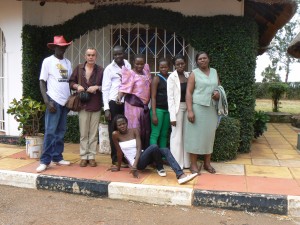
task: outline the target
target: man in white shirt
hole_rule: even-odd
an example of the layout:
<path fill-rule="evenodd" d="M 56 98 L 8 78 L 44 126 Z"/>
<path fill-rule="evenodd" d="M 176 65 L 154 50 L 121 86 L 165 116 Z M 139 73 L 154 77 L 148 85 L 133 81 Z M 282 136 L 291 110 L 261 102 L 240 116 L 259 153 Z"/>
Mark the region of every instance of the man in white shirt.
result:
<path fill-rule="evenodd" d="M 110 64 L 105 68 L 103 77 L 102 88 L 103 103 L 104 105 L 105 117 L 109 124 L 109 135 L 111 150 L 111 158 L 113 164 L 117 163 L 117 153 L 114 144 L 112 140 L 113 124 L 112 124 L 114 117 L 118 114 L 124 114 L 124 104 L 117 104 L 116 102 L 118 94 L 120 83 L 121 85 L 121 73 L 122 65 L 131 70 L 131 65 L 124 58 L 124 48 L 121 46 L 115 46 L 113 49 L 113 55 L 114 59 L 111 64 Z"/>
<path fill-rule="evenodd" d="M 70 162 L 63 159 L 62 153 L 64 149 L 64 136 L 66 131 L 67 115 L 69 111 L 65 106 L 67 100 L 70 95 L 69 80 L 72 72 L 71 63 L 68 59 L 64 58 L 64 54 L 67 48 L 72 42 L 67 43 L 63 36 L 54 36 L 54 43 L 48 43 L 47 47 L 54 51 L 54 55 L 51 56 L 44 59 L 41 70 L 40 77 L 40 89 L 45 103 L 47 107 L 45 115 L 45 130 L 43 150 L 40 160 L 40 164 L 35 171 L 40 172 L 45 171 L 51 162 L 52 161 L 59 165 L 70 165 Z"/>

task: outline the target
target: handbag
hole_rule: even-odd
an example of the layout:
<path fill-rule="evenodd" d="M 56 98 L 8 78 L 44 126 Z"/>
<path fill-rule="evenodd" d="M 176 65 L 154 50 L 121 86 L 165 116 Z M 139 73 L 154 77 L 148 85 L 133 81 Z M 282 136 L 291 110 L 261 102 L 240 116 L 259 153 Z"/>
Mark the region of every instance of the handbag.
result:
<path fill-rule="evenodd" d="M 73 111 L 77 112 L 81 110 L 81 102 L 79 96 L 77 92 L 76 92 L 69 96 L 69 97 L 67 101 L 65 106 L 69 109 Z"/>
<path fill-rule="evenodd" d="M 71 94 L 68 99 L 65 106 L 69 109 L 75 112 L 77 112 L 81 110 L 81 102 L 80 97 L 78 92 L 75 92 Z M 79 75 L 78 83 L 80 86 L 81 82 L 81 75 Z"/>

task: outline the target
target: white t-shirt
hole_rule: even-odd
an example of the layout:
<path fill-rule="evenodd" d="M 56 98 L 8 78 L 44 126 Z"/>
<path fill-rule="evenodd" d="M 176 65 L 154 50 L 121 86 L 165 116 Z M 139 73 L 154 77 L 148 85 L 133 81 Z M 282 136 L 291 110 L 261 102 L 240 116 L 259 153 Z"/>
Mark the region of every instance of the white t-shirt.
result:
<path fill-rule="evenodd" d="M 52 56 L 45 58 L 43 62 L 39 79 L 47 82 L 47 93 L 54 101 L 63 106 L 65 105 L 68 98 L 70 96 L 69 79 L 71 75 L 72 71 L 71 62 L 67 59 L 65 58 L 61 60 L 52 55 Z"/>

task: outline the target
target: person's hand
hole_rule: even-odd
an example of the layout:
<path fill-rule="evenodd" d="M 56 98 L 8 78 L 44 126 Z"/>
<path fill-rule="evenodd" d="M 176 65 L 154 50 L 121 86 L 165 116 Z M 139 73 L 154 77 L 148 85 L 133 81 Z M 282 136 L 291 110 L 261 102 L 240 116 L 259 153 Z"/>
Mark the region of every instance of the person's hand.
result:
<path fill-rule="evenodd" d="M 156 126 L 158 124 L 158 120 L 156 114 L 153 114 L 152 117 L 152 123 Z"/>
<path fill-rule="evenodd" d="M 188 111 L 188 121 L 192 123 L 194 123 L 195 119 L 195 116 L 193 111 Z"/>
<path fill-rule="evenodd" d="M 98 90 L 98 86 L 94 85 L 96 86 L 92 86 L 88 87 L 88 89 L 86 91 L 92 94 L 95 94 L 97 91 Z"/>
<path fill-rule="evenodd" d="M 121 99 L 118 95 L 116 99 L 116 104 L 121 105 L 122 104 Z"/>
<path fill-rule="evenodd" d="M 115 166 L 111 166 L 108 170 L 107 168 L 107 171 L 116 172 L 120 171 L 120 169 L 119 168 Z"/>
<path fill-rule="evenodd" d="M 78 93 L 83 92 L 85 91 L 84 87 L 80 85 L 78 85 L 77 90 Z"/>
<path fill-rule="evenodd" d="M 111 114 L 109 109 L 105 110 L 105 117 L 106 121 L 110 121 L 111 119 Z"/>
<path fill-rule="evenodd" d="M 131 168 L 130 172 L 133 176 L 135 178 L 139 178 L 138 171 L 136 168 Z"/>
<path fill-rule="evenodd" d="M 171 121 L 170 124 L 171 122 L 171 126 L 175 126 L 176 128 L 176 121 Z"/>
<path fill-rule="evenodd" d="M 56 111 L 56 107 L 55 109 L 54 102 L 52 101 L 48 101 L 50 102 L 46 103 L 47 108 L 51 113 L 55 113 Z"/>
<path fill-rule="evenodd" d="M 214 91 L 212 97 L 212 99 L 216 101 L 219 100 L 220 96 L 220 95 L 218 91 Z"/>

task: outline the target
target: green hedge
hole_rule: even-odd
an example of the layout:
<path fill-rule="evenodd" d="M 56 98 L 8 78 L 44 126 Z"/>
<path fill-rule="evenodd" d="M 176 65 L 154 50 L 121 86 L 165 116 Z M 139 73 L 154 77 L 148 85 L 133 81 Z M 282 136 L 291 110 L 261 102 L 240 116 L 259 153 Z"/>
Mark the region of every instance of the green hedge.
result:
<path fill-rule="evenodd" d="M 123 5 L 114 5 L 101 7 L 87 11 L 62 24 L 48 27 L 42 27 L 27 25 L 23 27 L 22 39 L 23 43 L 23 96 L 30 96 L 35 99 L 41 100 L 41 96 L 39 90 L 38 80 L 42 59 L 52 53 L 46 48 L 46 43 L 53 41 L 53 36 L 61 34 L 65 36 L 67 40 L 75 39 L 83 35 L 88 31 L 99 29 L 109 24 L 132 23 L 148 24 L 152 27 L 156 27 L 167 30 L 183 37 L 197 50 L 203 50 L 209 52 L 212 58 L 211 66 L 217 69 L 222 84 L 227 92 L 231 111 L 230 116 L 239 119 L 241 123 L 241 131 L 239 152 L 249 152 L 253 134 L 253 118 L 255 101 L 253 88 L 254 82 L 254 77 L 258 44 L 258 34 L 257 25 L 252 18 L 229 16 L 201 17 L 195 16 L 185 16 L 180 13 L 174 12 L 167 10 L 143 6 Z"/>
<path fill-rule="evenodd" d="M 240 143 L 240 124 L 239 120 L 233 118 L 227 117 L 223 117 L 219 126 L 217 129 L 215 139 L 213 152 L 211 160 L 214 161 L 228 161 L 236 158 L 237 154 L 238 154 L 238 150 Z"/>
<path fill-rule="evenodd" d="M 71 115 L 67 116 L 67 128 L 66 133 L 64 139 L 65 142 L 78 143 L 80 143 L 80 139 L 79 124 L 79 120 L 78 115 Z"/>

